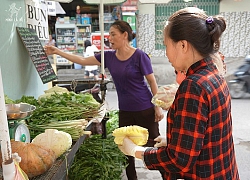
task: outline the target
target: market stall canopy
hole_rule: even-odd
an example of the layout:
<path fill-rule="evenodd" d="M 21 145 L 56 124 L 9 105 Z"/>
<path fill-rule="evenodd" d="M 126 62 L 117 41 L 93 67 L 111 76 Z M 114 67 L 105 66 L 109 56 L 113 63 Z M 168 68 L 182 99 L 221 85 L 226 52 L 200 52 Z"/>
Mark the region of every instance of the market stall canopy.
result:
<path fill-rule="evenodd" d="M 56 14 L 66 14 L 66 13 L 62 7 L 59 2 L 55 2 L 56 8 Z"/>
<path fill-rule="evenodd" d="M 170 2 L 172 0 L 139 0 L 140 3 L 145 4 L 166 4 Z"/>

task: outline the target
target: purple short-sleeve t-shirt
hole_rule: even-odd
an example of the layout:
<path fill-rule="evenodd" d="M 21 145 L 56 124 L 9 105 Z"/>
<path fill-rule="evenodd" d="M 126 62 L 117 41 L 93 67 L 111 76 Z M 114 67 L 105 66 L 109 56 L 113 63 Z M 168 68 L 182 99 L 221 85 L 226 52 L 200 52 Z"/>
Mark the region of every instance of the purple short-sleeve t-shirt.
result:
<path fill-rule="evenodd" d="M 152 94 L 145 80 L 144 76 L 153 73 L 152 64 L 151 66 L 151 61 L 147 54 L 137 48 L 134 53 L 129 59 L 121 61 L 116 57 L 115 52 L 117 51 L 104 51 L 104 67 L 108 69 L 113 79 L 114 83 L 116 87 L 118 98 L 119 109 L 125 111 L 139 111 L 147 109 L 153 107 L 153 105 L 151 102 Z M 97 54 L 99 55 L 95 55 L 96 59 L 101 63 L 101 54 Z"/>

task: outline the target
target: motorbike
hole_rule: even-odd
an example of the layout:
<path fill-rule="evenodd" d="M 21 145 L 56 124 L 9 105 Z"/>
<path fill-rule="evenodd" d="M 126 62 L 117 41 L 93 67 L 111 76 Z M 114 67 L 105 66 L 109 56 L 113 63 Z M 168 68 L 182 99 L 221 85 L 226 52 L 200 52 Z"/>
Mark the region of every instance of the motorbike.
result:
<path fill-rule="evenodd" d="M 237 99 L 243 98 L 247 93 L 250 93 L 250 55 L 247 55 L 244 60 L 244 64 L 238 67 L 236 71 L 234 73 L 235 78 L 229 81 L 229 91 L 232 98 Z"/>

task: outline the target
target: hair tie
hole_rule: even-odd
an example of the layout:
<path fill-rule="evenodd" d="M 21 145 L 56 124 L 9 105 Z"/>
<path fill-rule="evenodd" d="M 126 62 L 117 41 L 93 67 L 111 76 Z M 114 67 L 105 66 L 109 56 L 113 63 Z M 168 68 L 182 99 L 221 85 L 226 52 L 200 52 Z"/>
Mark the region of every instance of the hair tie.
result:
<path fill-rule="evenodd" d="M 214 21 L 214 20 L 212 16 L 209 16 L 206 20 L 207 25 L 208 24 L 212 24 Z"/>

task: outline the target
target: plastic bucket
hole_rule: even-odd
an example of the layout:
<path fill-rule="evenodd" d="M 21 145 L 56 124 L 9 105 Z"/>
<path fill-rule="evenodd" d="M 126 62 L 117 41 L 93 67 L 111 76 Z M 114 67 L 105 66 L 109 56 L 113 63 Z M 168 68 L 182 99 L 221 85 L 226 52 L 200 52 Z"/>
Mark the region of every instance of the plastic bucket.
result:
<path fill-rule="evenodd" d="M 82 65 L 74 63 L 74 69 L 82 69 Z"/>

